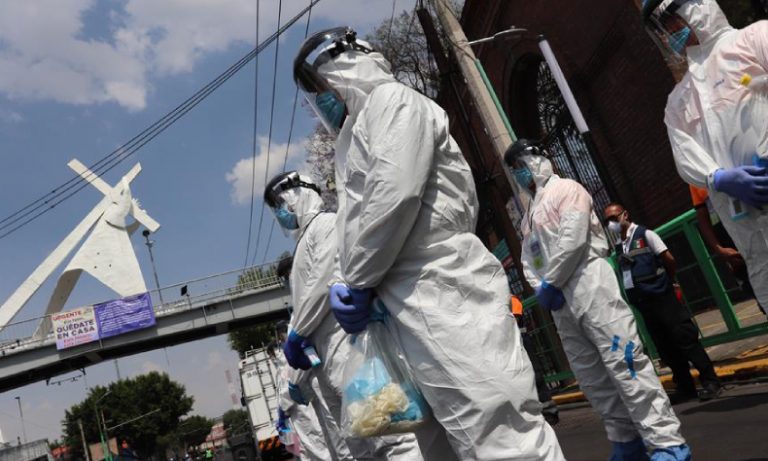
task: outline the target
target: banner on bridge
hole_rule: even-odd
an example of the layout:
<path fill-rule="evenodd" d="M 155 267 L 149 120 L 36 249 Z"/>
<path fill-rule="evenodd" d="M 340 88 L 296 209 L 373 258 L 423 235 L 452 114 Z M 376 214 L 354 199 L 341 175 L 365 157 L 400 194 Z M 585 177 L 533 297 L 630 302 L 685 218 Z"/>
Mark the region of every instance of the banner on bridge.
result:
<path fill-rule="evenodd" d="M 99 333 L 93 306 L 85 306 L 70 311 L 57 313 L 52 315 L 52 324 L 56 337 L 56 346 L 58 350 L 64 349 L 99 340 Z"/>
<path fill-rule="evenodd" d="M 96 341 L 125 333 L 150 327 L 156 324 L 153 307 L 149 293 L 141 294 L 58 313 L 52 315 L 53 330 L 56 335 L 56 343 L 57 351 Z"/>
<path fill-rule="evenodd" d="M 147 328 L 155 325 L 155 318 L 151 300 L 149 293 L 141 294 L 94 305 L 94 309 L 98 326 L 100 339 L 102 339 L 141 329 Z"/>

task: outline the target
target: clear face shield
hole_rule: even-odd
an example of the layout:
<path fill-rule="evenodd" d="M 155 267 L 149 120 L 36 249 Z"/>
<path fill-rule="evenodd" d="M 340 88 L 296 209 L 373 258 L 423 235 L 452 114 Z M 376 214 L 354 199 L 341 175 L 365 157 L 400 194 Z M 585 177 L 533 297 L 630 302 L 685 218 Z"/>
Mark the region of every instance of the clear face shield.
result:
<path fill-rule="evenodd" d="M 348 27 L 338 27 L 318 32 L 306 39 L 302 45 L 294 61 L 294 79 L 303 93 L 308 104 L 318 117 L 328 133 L 334 136 L 338 134 L 348 113 L 345 103 L 344 95 L 339 92 L 339 87 L 348 87 L 342 80 L 335 85 L 318 69 L 322 66 L 333 66 L 335 58 L 345 51 L 357 51 L 369 53 L 373 50 L 366 42 L 356 39 L 356 32 Z M 343 79 L 341 72 L 334 72 L 338 79 Z"/>
<path fill-rule="evenodd" d="M 662 52 L 666 61 L 674 68 L 680 70 L 687 70 L 687 63 L 685 49 L 693 32 L 690 26 L 676 11 L 689 0 L 644 0 L 643 7 L 643 17 L 646 29 L 652 39 Z"/>
<path fill-rule="evenodd" d="M 269 206 L 279 224 L 287 236 L 299 228 L 298 219 L 296 212 L 299 196 L 297 188 L 302 187 L 309 188 L 320 194 L 320 188 L 303 178 L 295 171 L 293 172 L 283 173 L 272 179 L 265 189 L 264 198 L 265 203 Z"/>

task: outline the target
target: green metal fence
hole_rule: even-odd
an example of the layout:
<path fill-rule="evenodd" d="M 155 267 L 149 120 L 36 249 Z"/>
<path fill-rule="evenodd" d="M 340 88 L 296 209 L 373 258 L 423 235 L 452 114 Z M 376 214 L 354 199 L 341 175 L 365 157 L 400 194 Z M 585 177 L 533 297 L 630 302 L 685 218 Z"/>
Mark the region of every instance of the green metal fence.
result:
<path fill-rule="evenodd" d="M 692 313 L 700 333 L 701 342 L 706 346 L 727 343 L 759 335 L 768 334 L 768 324 L 764 315 L 757 310 L 756 302 L 746 297 L 725 263 L 711 253 L 702 239 L 697 227 L 695 210 L 691 210 L 655 229 L 675 257 L 678 266 L 677 277 L 683 290 L 685 307 Z M 535 297 L 524 300 L 524 323 L 536 346 L 531 359 L 539 362 L 548 382 L 562 382 L 573 378 L 550 313 L 538 306 Z M 646 331 L 641 317 L 636 313 L 639 330 L 647 352 L 653 359 L 657 356 L 655 348 Z"/>

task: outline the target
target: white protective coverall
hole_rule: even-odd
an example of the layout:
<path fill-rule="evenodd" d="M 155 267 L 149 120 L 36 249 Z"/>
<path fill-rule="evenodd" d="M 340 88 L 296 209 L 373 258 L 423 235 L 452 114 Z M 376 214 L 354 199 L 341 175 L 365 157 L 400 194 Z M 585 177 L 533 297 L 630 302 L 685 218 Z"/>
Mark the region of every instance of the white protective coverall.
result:
<path fill-rule="evenodd" d="M 608 438 L 611 442 L 629 442 L 641 436 L 649 449 L 680 446 L 685 442 L 680 433 L 680 425 L 650 360 L 643 352 L 632 311 L 622 298 L 618 282 L 611 266 L 604 258 L 607 254 L 608 244 L 598 218 L 593 212 L 591 195 L 574 180 L 561 178 L 554 174 L 550 160 L 538 155 L 525 155 L 519 158 L 531 170 L 537 190 L 528 215 L 523 222 L 524 237 L 522 259 L 526 279 L 535 289 L 544 281 L 561 290 L 566 300 L 565 305 L 552 313 L 566 356 L 584 394 L 603 419 Z"/>
<path fill-rule="evenodd" d="M 749 216 L 733 220 L 729 196 L 714 189 L 712 178 L 717 169 L 734 167 L 753 164 L 752 155 L 768 156 L 768 93 L 754 91 L 739 84 L 744 73 L 756 78 L 768 75 L 768 21 L 759 21 L 739 31 L 731 27 L 715 0 L 691 0 L 678 9 L 677 13 L 686 20 L 699 41 L 699 45 L 686 47 L 688 71 L 669 96 L 665 113 L 665 120 L 678 171 L 684 181 L 695 186 L 708 188 L 712 204 L 739 251 L 745 259 L 751 283 L 758 301 L 765 306 L 768 301 L 768 210 L 762 211 L 749 207 Z"/>
<path fill-rule="evenodd" d="M 553 429 L 543 419 L 534 384 L 534 372 L 523 347 L 518 327 L 509 309 L 510 293 L 503 267 L 474 234 L 478 205 L 471 171 L 449 132 L 448 116 L 435 102 L 394 80 L 387 61 L 377 52 L 345 51 L 317 69 L 343 97 L 348 113 L 335 146 L 336 183 L 339 196 L 338 231 L 341 280 L 354 288 L 373 288 L 391 313 L 404 354 L 425 397 L 460 460 L 564 460 Z"/>
<path fill-rule="evenodd" d="M 285 199 L 294 209 L 299 227 L 297 234 L 298 241 L 293 260 L 290 281 L 294 309 L 290 328 L 310 340 L 322 361 L 320 368 L 302 376 L 316 375 L 321 396 L 327 405 L 332 417 L 330 430 L 340 433 L 338 424 L 341 420 L 341 394 L 343 383 L 343 369 L 350 350 L 349 338 L 336 321 L 329 308 L 328 285 L 336 277 L 337 267 L 336 213 L 323 212 L 323 200 L 314 190 L 298 187 L 281 193 L 291 195 Z M 409 461 L 419 461 L 423 459 L 419 445 L 412 433 L 382 437 L 362 439 L 347 439 L 346 444 L 355 459 L 387 459 Z M 305 384 L 303 379 L 295 384 Z"/>

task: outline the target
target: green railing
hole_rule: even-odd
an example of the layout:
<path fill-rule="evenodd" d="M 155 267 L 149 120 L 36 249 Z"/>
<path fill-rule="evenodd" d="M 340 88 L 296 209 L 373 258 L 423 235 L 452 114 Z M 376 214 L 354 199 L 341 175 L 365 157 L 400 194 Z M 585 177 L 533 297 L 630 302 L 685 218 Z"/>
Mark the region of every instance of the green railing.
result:
<path fill-rule="evenodd" d="M 710 253 L 697 228 L 695 211 L 691 210 L 655 229 L 675 257 L 678 265 L 677 276 L 683 290 L 685 307 L 692 313 L 700 333 L 702 345 L 709 346 L 736 341 L 759 335 L 768 334 L 768 324 L 762 314 L 750 313 L 757 309 L 754 301 L 747 299 L 724 263 Z M 524 301 L 525 324 L 536 345 L 532 359 L 539 362 L 548 382 L 559 382 L 573 378 L 550 313 L 538 306 L 534 296 Z M 657 356 L 655 348 L 646 331 L 640 315 L 635 312 L 640 334 L 648 354 L 653 358 Z M 715 330 L 710 335 L 707 330 Z"/>

